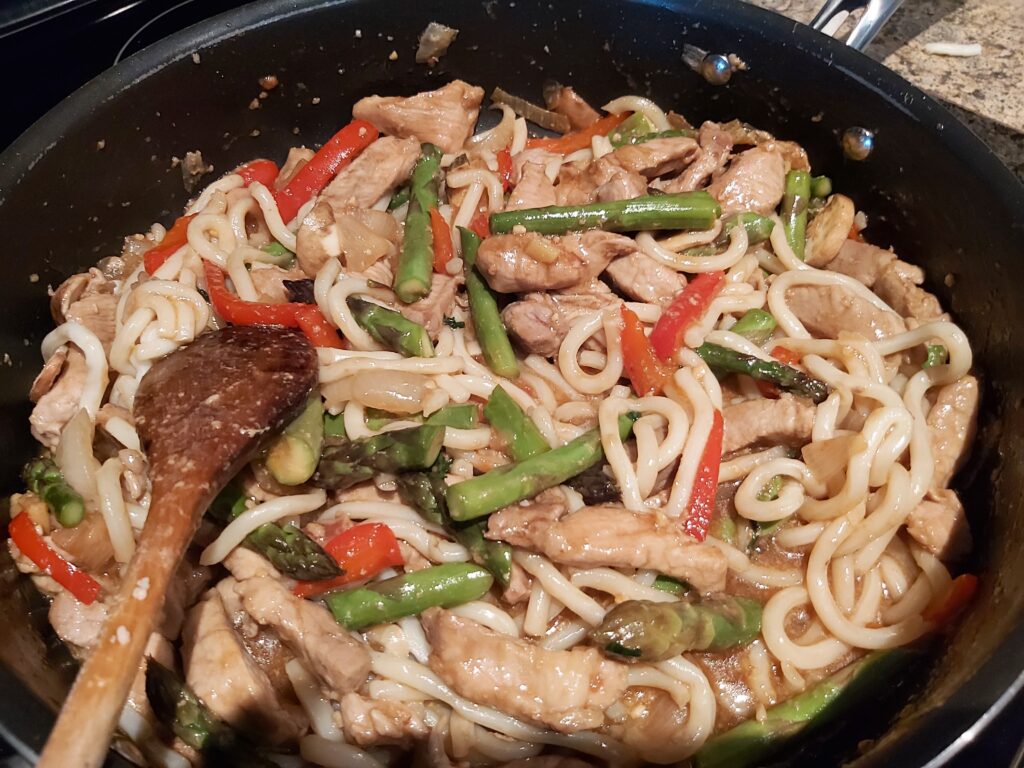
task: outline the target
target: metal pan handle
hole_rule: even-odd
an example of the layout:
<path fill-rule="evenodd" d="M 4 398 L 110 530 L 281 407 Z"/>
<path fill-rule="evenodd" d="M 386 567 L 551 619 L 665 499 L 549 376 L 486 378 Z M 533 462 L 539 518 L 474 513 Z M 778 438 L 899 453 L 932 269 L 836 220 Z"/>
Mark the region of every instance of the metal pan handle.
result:
<path fill-rule="evenodd" d="M 904 0 L 841 0 L 828 0 L 809 25 L 816 30 L 830 33 L 829 25 L 839 26 L 850 12 L 863 8 L 864 12 L 853 30 L 846 39 L 846 44 L 857 50 L 863 50 L 874 38 L 883 26 Z"/>

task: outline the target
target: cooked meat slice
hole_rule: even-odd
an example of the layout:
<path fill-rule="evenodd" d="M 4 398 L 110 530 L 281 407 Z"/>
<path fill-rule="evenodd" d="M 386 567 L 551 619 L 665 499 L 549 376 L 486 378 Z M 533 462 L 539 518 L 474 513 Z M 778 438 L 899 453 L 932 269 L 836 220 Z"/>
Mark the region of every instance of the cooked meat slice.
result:
<path fill-rule="evenodd" d="M 49 621 L 57 635 L 63 641 L 71 645 L 77 656 L 81 655 L 95 647 L 109 610 L 105 602 L 98 600 L 89 605 L 82 603 L 65 590 L 60 590 L 54 596 L 48 612 Z"/>
<path fill-rule="evenodd" d="M 806 237 L 806 261 L 810 266 L 821 267 L 828 265 L 839 253 L 844 244 L 848 240 L 850 231 L 853 226 L 856 211 L 852 200 L 845 196 L 838 194 L 831 196 L 823 209 L 807 224 Z"/>
<path fill-rule="evenodd" d="M 69 345 L 59 376 L 54 376 L 52 367 L 45 367 L 36 382 L 40 384 L 47 379 L 55 382 L 48 391 L 42 392 L 42 387 L 34 383 L 32 392 L 39 394 L 29 419 L 33 436 L 46 447 L 53 449 L 58 445 L 61 431 L 80 409 L 88 372 L 88 367 L 83 353 L 75 346 Z"/>
<path fill-rule="evenodd" d="M 298 265 L 307 276 L 314 278 L 326 262 L 332 258 L 341 258 L 341 243 L 333 210 L 327 202 L 318 202 L 303 219 L 297 232 L 296 254 Z"/>
<path fill-rule="evenodd" d="M 384 133 L 404 138 L 414 137 L 419 141 L 433 143 L 449 154 L 459 150 L 472 133 L 477 119 L 484 91 L 461 80 L 455 80 L 437 90 L 422 92 L 410 97 L 393 97 L 372 96 L 361 99 L 353 106 L 352 113 L 355 118 L 367 120 Z"/>
<path fill-rule="evenodd" d="M 411 304 L 402 306 L 398 308 L 404 316 L 425 327 L 431 339 L 436 340 L 446 315 L 452 315 L 457 291 L 462 282 L 461 278 L 434 273 L 432 276 L 430 293 L 423 298 Z"/>
<path fill-rule="evenodd" d="M 887 265 L 896 259 L 896 255 L 892 251 L 880 248 L 871 244 L 852 239 L 846 239 L 841 245 L 837 254 L 828 264 L 829 270 L 850 276 L 869 287 L 873 286 Z"/>
<path fill-rule="evenodd" d="M 505 234 L 486 238 L 481 245 L 477 257 L 477 267 L 492 289 L 504 293 L 563 289 L 585 283 L 603 272 L 614 258 L 637 250 L 636 243 L 628 237 L 598 230 L 592 230 L 579 234 L 569 234 L 559 237 L 546 237 L 537 233 Z"/>
<path fill-rule="evenodd" d="M 946 488 L 965 460 L 975 433 L 980 393 L 978 381 L 973 375 L 968 375 L 939 389 L 935 403 L 928 413 L 927 422 L 932 432 L 932 448 L 935 465 L 932 488 L 937 489 Z"/>
<path fill-rule="evenodd" d="M 920 287 L 924 280 L 924 271 L 919 267 L 897 259 L 888 263 L 883 269 L 873 287 L 876 294 L 904 317 L 912 317 L 923 322 L 940 318 L 944 315 L 941 305 L 936 297 Z"/>
<path fill-rule="evenodd" d="M 903 319 L 893 312 L 881 309 L 842 285 L 798 285 L 788 289 L 786 293 L 787 302 L 790 308 L 811 334 L 817 338 L 836 339 L 842 331 L 857 333 L 873 341 L 883 339 L 907 330 Z"/>
<path fill-rule="evenodd" d="M 258 296 L 258 301 L 265 303 L 288 303 L 289 297 L 284 282 L 304 279 L 307 275 L 303 270 L 297 267 L 286 269 L 270 264 L 254 263 L 249 273 Z"/>
<path fill-rule="evenodd" d="M 369 672 L 370 658 L 363 645 L 358 642 L 343 628 L 338 625 L 323 606 L 296 597 L 278 581 L 270 578 L 256 577 L 239 583 L 234 589 L 241 598 L 247 613 L 261 625 L 273 627 L 287 646 L 322 683 L 337 696 L 355 689 L 364 682 Z"/>
<path fill-rule="evenodd" d="M 695 160 L 678 176 L 667 181 L 654 183 L 658 188 L 667 193 L 675 193 L 695 190 L 701 187 L 724 167 L 733 148 L 733 140 L 729 133 L 718 124 L 707 120 L 700 128 L 698 139 L 700 147 L 700 151 Z"/>
<path fill-rule="evenodd" d="M 603 310 L 618 305 L 620 301 L 614 294 L 565 294 L 531 293 L 519 301 L 509 304 L 504 310 L 502 315 L 505 325 L 515 341 L 527 351 L 549 357 L 556 355 L 562 341 L 578 319 L 597 310 Z"/>
<path fill-rule="evenodd" d="M 627 686 L 627 668 L 624 664 L 606 659 L 596 649 L 578 647 L 571 650 L 546 650 L 535 644 L 502 635 L 472 621 L 440 609 L 430 609 L 420 617 L 432 649 L 428 664 L 439 677 L 461 695 L 476 703 L 499 708 L 503 712 L 568 733 L 601 726 L 605 720 L 604 711 L 621 696 Z"/>
<path fill-rule="evenodd" d="M 674 137 L 670 138 L 653 139 L 639 144 L 627 144 L 613 151 L 609 157 L 611 161 L 630 172 L 640 174 L 650 179 L 680 170 L 690 164 L 700 151 L 697 141 L 688 137 Z"/>
<path fill-rule="evenodd" d="M 572 87 L 556 85 L 550 88 L 545 88 L 545 102 L 548 109 L 563 115 L 568 119 L 573 129 L 580 129 L 590 126 L 600 118 L 600 114 L 575 92 Z"/>
<path fill-rule="evenodd" d="M 578 205 L 591 203 L 597 201 L 608 202 L 633 198 L 647 194 L 647 181 L 642 175 L 627 170 L 612 160 L 608 155 L 583 166 L 566 164 L 562 166 L 559 172 L 559 181 L 555 189 L 559 205 Z"/>
<path fill-rule="evenodd" d="M 971 547 L 971 537 L 962 505 L 954 491 L 948 489 L 929 493 L 909 515 L 907 519 L 907 533 L 927 550 L 945 560 L 955 560 L 967 554 Z"/>
<path fill-rule="evenodd" d="M 727 170 L 708 187 L 708 191 L 721 205 L 723 215 L 746 211 L 768 214 L 775 210 L 783 197 L 785 178 L 785 164 L 780 154 L 758 147 L 754 147 L 735 156 Z"/>
<path fill-rule="evenodd" d="M 347 207 L 368 208 L 374 205 L 384 194 L 389 193 L 408 179 L 414 164 L 420 153 L 420 143 L 414 138 L 399 139 L 391 135 L 377 139 L 339 173 L 323 191 L 321 198 L 327 200 L 336 211 Z"/>
<path fill-rule="evenodd" d="M 518 184 L 512 191 L 506 205 L 506 210 L 514 210 L 552 206 L 557 204 L 557 198 L 554 186 L 547 176 L 543 165 L 536 163 L 526 163 L 523 167 Z"/>
<path fill-rule="evenodd" d="M 412 746 L 412 742 L 425 739 L 429 734 L 428 715 L 421 702 L 409 702 L 369 699 L 355 692 L 342 695 L 340 702 L 340 719 L 348 740 L 362 747 L 386 745 Z"/>
<path fill-rule="evenodd" d="M 787 172 L 790 170 L 810 170 L 810 164 L 808 156 L 805 150 L 796 142 L 773 139 L 760 145 L 764 149 L 776 152 L 781 155 L 785 163 Z"/>
<path fill-rule="evenodd" d="M 777 399 L 758 398 L 723 408 L 724 431 L 723 440 L 723 455 L 759 444 L 775 445 L 784 444 L 799 447 L 810 441 L 816 408 L 810 401 L 784 394 Z"/>
<path fill-rule="evenodd" d="M 105 276 L 99 269 L 94 267 L 87 272 L 74 275 L 64 281 L 57 289 L 51 298 L 51 313 L 56 323 L 60 324 L 66 321 L 72 321 L 80 323 L 95 334 L 108 352 L 115 335 L 115 315 L 118 298 L 113 294 L 117 284 Z"/>
<path fill-rule="evenodd" d="M 665 266 L 641 251 L 614 259 L 605 272 L 617 288 L 629 297 L 637 301 L 665 305 L 687 286 L 685 278 L 677 272 Z"/>
<path fill-rule="evenodd" d="M 277 190 L 283 189 L 295 176 L 308 161 L 314 156 L 315 152 L 305 147 L 291 147 L 288 152 L 285 163 L 281 167 L 273 186 Z"/>
<path fill-rule="evenodd" d="M 522 506 L 514 505 L 498 511 L 489 518 L 486 537 L 540 552 L 555 562 L 578 567 L 602 566 L 651 569 L 686 581 L 702 592 L 717 591 L 725 587 L 726 562 L 722 553 L 712 546 L 697 543 L 683 531 L 679 523 L 656 513 L 636 513 L 617 507 L 591 506 L 566 515 L 566 506 L 558 501 Z"/>
<path fill-rule="evenodd" d="M 223 564 L 235 579 L 241 581 L 258 577 L 267 577 L 277 579 L 282 577 L 274 566 L 263 556 L 245 547 L 237 547 L 224 559 Z"/>
<path fill-rule="evenodd" d="M 278 699 L 266 674 L 246 652 L 230 623 L 218 593 L 214 590 L 191 610 L 185 624 L 182 639 L 182 653 L 187 683 L 212 711 L 232 725 L 267 743 L 279 744 L 296 739 L 307 727 L 307 720 L 300 710 Z"/>

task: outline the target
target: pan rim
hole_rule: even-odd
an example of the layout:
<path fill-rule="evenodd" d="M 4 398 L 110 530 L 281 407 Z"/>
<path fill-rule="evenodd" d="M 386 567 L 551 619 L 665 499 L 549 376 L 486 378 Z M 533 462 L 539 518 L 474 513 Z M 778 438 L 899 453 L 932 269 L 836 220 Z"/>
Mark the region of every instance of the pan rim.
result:
<path fill-rule="evenodd" d="M 676 14 L 705 15 L 729 19 L 729 23 L 752 34 L 787 40 L 819 66 L 833 66 L 852 82 L 866 88 L 937 137 L 940 143 L 953 155 L 970 162 L 978 178 L 996 191 L 1009 215 L 1006 227 L 1024 235 L 1024 185 L 983 142 L 941 103 L 870 57 L 773 11 L 734 0 L 620 0 L 624 3 L 655 6 Z M 326 0 L 305 4 L 290 0 L 260 0 L 192 25 L 126 58 L 83 85 L 37 120 L 0 154 L 0 207 L 40 160 L 59 144 L 69 125 L 76 124 L 116 94 L 136 86 L 169 65 L 202 50 L 264 26 L 309 13 L 361 3 L 368 0 Z M 888 747 L 913 745 L 923 768 L 939 767 L 972 742 L 1024 687 L 1024 621 L 1019 621 L 975 672 L 938 707 L 923 714 Z M 37 758 L 38 722 L 26 722 L 22 696 L 0 696 L 0 733 L 29 761 Z M 884 761 L 888 746 L 884 745 L 870 756 Z M 18 680 L 2 668 L 0 679 Z M 947 719 L 939 723 L 937 713 L 941 711 Z M 34 727 L 37 738 L 28 733 Z"/>

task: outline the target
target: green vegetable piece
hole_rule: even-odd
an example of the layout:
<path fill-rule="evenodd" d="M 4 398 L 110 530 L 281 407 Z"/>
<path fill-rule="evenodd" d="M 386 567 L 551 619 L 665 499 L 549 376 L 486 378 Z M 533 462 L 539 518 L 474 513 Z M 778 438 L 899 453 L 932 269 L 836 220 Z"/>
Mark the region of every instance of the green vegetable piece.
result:
<path fill-rule="evenodd" d="M 313 482 L 318 487 L 341 490 L 372 478 L 378 471 L 396 474 L 407 471 L 427 469 L 436 461 L 444 439 L 445 427 L 440 425 L 425 424 L 420 426 L 397 430 L 357 440 L 334 438 L 326 442 Z"/>
<path fill-rule="evenodd" d="M 766 361 L 756 357 L 728 349 L 712 343 L 705 343 L 696 349 L 697 354 L 717 373 L 722 372 L 743 374 L 755 379 L 769 382 L 786 391 L 809 398 L 815 403 L 821 403 L 828 397 L 830 390 L 827 384 L 783 363 L 775 361 Z"/>
<path fill-rule="evenodd" d="M 435 352 L 427 331 L 423 326 L 408 319 L 400 313 L 351 294 L 345 301 L 359 326 L 365 330 L 376 340 L 390 349 L 407 357 L 433 357 Z"/>
<path fill-rule="evenodd" d="M 781 217 L 787 241 L 797 257 L 803 260 L 805 255 L 807 217 L 807 207 L 811 197 L 811 179 L 808 172 L 800 170 L 791 170 L 786 176 L 783 199 L 781 205 Z"/>
<path fill-rule="evenodd" d="M 284 245 L 275 241 L 263 246 L 260 250 L 274 258 L 272 263 L 280 267 L 288 267 L 292 265 L 295 255 L 292 251 L 288 250 Z"/>
<path fill-rule="evenodd" d="M 433 262 L 433 244 L 429 213 L 438 203 L 438 184 L 437 179 L 440 167 L 441 149 L 425 142 L 421 147 L 421 155 L 413 168 L 410 186 L 410 203 L 405 225 L 403 242 L 394 279 L 394 290 L 399 299 L 405 303 L 413 303 L 430 293 Z"/>
<path fill-rule="evenodd" d="M 466 287 L 473 326 L 485 360 L 489 368 L 499 375 L 511 379 L 517 378 L 519 374 L 518 364 L 507 333 L 494 293 L 475 267 L 476 257 L 481 239 L 471 230 L 459 227 Z"/>
<path fill-rule="evenodd" d="M 508 211 L 492 214 L 490 218 L 490 230 L 496 234 L 511 232 L 514 227 L 523 226 L 526 230 L 551 235 L 596 228 L 616 232 L 669 229 L 708 229 L 713 226 L 721 212 L 719 204 L 706 192 L 702 190 L 676 194 L 650 195 L 625 200 L 573 206 L 556 206 Z"/>
<path fill-rule="evenodd" d="M 460 429 L 471 429 L 479 426 L 479 412 L 477 406 L 471 403 L 451 404 L 441 408 L 425 419 L 426 424 L 440 425 Z"/>
<path fill-rule="evenodd" d="M 723 222 L 723 231 L 716 240 L 716 244 L 723 246 L 728 245 L 730 232 L 738 225 L 742 225 L 746 231 L 749 245 L 760 243 L 768 240 L 775 225 L 774 219 L 752 212 L 743 212 L 727 217 Z"/>
<path fill-rule="evenodd" d="M 488 423 L 495 429 L 505 442 L 510 456 L 515 461 L 521 461 L 550 450 L 550 446 L 534 423 L 504 389 L 499 385 L 493 391 L 484 409 L 484 416 Z"/>
<path fill-rule="evenodd" d="M 949 359 L 948 350 L 942 344 L 929 344 L 926 349 L 927 353 L 926 359 L 922 367 L 927 368 L 947 364 Z"/>
<path fill-rule="evenodd" d="M 391 212 L 398 209 L 403 205 L 409 202 L 411 195 L 411 190 L 409 185 L 405 185 L 393 194 L 387 206 L 387 211 Z"/>
<path fill-rule="evenodd" d="M 511 504 L 530 498 L 549 488 L 560 484 L 602 461 L 604 457 L 599 430 L 590 430 L 567 444 L 510 465 L 499 467 L 488 472 L 448 487 L 445 494 L 449 513 L 454 520 L 464 521 L 482 517 Z M 633 420 L 625 415 L 620 421 L 620 434 L 625 438 L 631 432 Z"/>
<path fill-rule="evenodd" d="M 764 502 L 773 501 L 778 498 L 782 488 L 783 479 L 781 475 L 775 475 L 760 489 L 756 496 L 757 500 Z"/>
<path fill-rule="evenodd" d="M 661 574 L 659 574 L 653 583 L 652 587 L 661 591 L 678 596 L 688 593 L 692 588 L 690 585 L 683 581 Z"/>
<path fill-rule="evenodd" d="M 912 654 L 904 649 L 874 652 L 791 699 L 768 709 L 763 720 L 749 720 L 708 740 L 694 757 L 694 768 L 752 768 L 763 765 L 791 739 L 836 719 L 870 696 L 875 696 L 907 662 Z"/>
<path fill-rule="evenodd" d="M 416 615 L 431 607 L 451 607 L 478 599 L 488 592 L 494 580 L 487 570 L 475 564 L 463 563 L 448 563 L 401 575 L 363 587 L 329 594 L 325 601 L 338 623 L 351 630 L 357 630 L 374 625 L 393 621 L 406 616 Z"/>
<path fill-rule="evenodd" d="M 287 486 L 301 485 L 310 479 L 316 470 L 320 457 L 324 436 L 324 416 L 323 406 L 319 392 L 314 392 L 302 413 L 284 429 L 271 445 L 267 453 L 266 462 L 267 469 L 277 482 Z"/>
<path fill-rule="evenodd" d="M 635 144 L 639 144 L 658 139 L 686 137 L 689 138 L 697 138 L 698 132 L 693 129 L 670 129 L 663 131 L 657 131 L 638 136 L 629 143 Z"/>
<path fill-rule="evenodd" d="M 738 536 L 738 528 L 736 519 L 728 510 L 724 509 L 720 511 L 716 511 L 713 517 L 709 530 L 710 535 L 719 540 L 732 545 L 736 544 Z"/>
<path fill-rule="evenodd" d="M 729 330 L 748 339 L 758 346 L 764 345 L 771 336 L 777 326 L 776 320 L 770 313 L 762 309 L 751 309 L 744 314 Z"/>
<path fill-rule="evenodd" d="M 146 696 L 157 718 L 168 726 L 172 732 L 186 744 L 202 753 L 207 763 L 228 768 L 276 768 L 276 763 L 263 756 L 263 751 L 248 741 L 214 713 L 201 701 L 178 675 L 150 657 L 146 662 L 145 683 Z"/>
<path fill-rule="evenodd" d="M 85 508 L 83 497 L 72 488 L 65 480 L 62 472 L 52 459 L 40 457 L 25 465 L 22 476 L 27 488 L 44 502 L 63 527 L 73 527 L 78 525 L 84 516 Z"/>
<path fill-rule="evenodd" d="M 591 632 L 591 642 L 613 654 L 616 648 L 628 649 L 630 657 L 645 661 L 665 660 L 686 651 L 720 651 L 747 644 L 758 636 L 761 625 L 761 604 L 741 597 L 723 596 L 695 602 L 681 602 L 660 603 L 642 600 L 629 600 L 614 606 L 606 615 L 600 626 Z"/>
<path fill-rule="evenodd" d="M 325 412 L 324 417 L 324 434 L 325 438 L 347 438 L 347 433 L 344 424 L 344 413 L 332 414 Z"/>
<path fill-rule="evenodd" d="M 833 193 L 833 185 L 831 179 L 827 176 L 822 175 L 811 178 L 811 193 L 813 197 L 821 199 L 826 198 Z"/>
<path fill-rule="evenodd" d="M 760 539 L 772 537 L 777 532 L 784 522 L 790 519 L 791 516 L 770 522 L 753 522 L 753 539 L 750 546 L 756 545 Z"/>
<path fill-rule="evenodd" d="M 634 112 L 607 135 L 612 146 L 616 148 L 635 142 L 641 137 L 651 134 L 655 131 L 655 127 L 642 112 Z"/>

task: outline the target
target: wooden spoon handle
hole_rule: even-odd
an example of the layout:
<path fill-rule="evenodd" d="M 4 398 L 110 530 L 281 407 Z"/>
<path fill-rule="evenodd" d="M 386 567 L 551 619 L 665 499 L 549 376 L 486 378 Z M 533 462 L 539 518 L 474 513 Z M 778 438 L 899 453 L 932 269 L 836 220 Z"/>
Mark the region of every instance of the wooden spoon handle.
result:
<path fill-rule="evenodd" d="M 209 493 L 208 487 L 176 487 L 160 499 L 154 491 L 150 515 L 155 524 L 146 526 L 99 638 L 99 642 L 81 669 L 60 714 L 38 763 L 38 768 L 100 768 L 106 757 L 111 737 L 141 662 L 147 641 L 160 616 L 169 583 L 193 535 Z"/>

